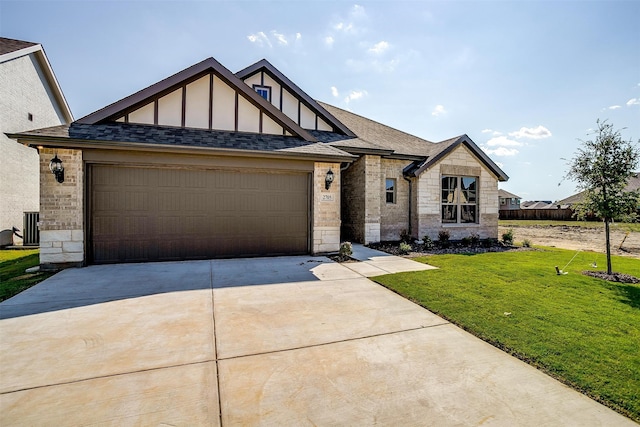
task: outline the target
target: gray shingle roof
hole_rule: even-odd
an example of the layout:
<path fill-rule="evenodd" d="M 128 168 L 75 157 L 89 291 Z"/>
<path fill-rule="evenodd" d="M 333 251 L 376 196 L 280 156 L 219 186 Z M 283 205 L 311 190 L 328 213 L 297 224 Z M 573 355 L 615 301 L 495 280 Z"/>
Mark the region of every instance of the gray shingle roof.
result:
<path fill-rule="evenodd" d="M 502 189 L 499 189 L 498 192 L 498 196 L 501 198 L 512 198 L 521 199 L 521 197 Z"/>
<path fill-rule="evenodd" d="M 12 39 L 8 38 L 0 37 L 0 55 L 2 55 L 20 50 L 26 48 L 37 45 L 39 43 L 34 43 L 20 40 Z"/>
<path fill-rule="evenodd" d="M 47 139 L 74 140 L 78 142 L 112 142 L 200 148 L 241 150 L 290 153 L 344 157 L 347 161 L 354 156 L 327 144 L 307 141 L 300 138 L 290 136 L 207 130 L 149 125 L 121 123 L 84 124 L 75 122 L 71 124 L 40 129 L 24 132 L 17 135 L 20 139 Z"/>

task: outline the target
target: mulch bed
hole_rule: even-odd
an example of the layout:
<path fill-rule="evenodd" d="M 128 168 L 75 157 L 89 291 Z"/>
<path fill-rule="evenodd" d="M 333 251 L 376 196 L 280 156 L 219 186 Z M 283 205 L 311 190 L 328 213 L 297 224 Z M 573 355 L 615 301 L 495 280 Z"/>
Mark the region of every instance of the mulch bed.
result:
<path fill-rule="evenodd" d="M 470 254 L 468 253 L 478 254 L 490 252 L 525 251 L 534 250 L 536 249 L 506 245 L 500 242 L 494 242 L 489 245 L 481 243 L 474 245 L 463 245 L 462 243 L 450 242 L 448 246 L 442 246 L 439 242 L 435 242 L 432 248 L 427 248 L 424 244 L 410 243 L 411 249 L 407 254 L 399 249 L 399 242 L 381 242 L 367 245 L 368 247 L 395 255 L 413 257 L 429 255 L 452 254 Z"/>
<path fill-rule="evenodd" d="M 636 284 L 640 283 L 640 279 L 634 276 L 626 274 L 614 272 L 610 275 L 603 271 L 582 271 L 582 274 L 613 282 L 628 283 Z"/>

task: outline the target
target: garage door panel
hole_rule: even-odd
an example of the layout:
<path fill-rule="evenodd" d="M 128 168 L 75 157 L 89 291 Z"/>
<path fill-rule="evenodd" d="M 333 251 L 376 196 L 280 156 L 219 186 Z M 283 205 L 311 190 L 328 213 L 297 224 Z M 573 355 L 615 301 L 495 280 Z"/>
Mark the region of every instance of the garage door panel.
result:
<path fill-rule="evenodd" d="M 214 258 L 219 257 L 308 253 L 308 218 L 309 212 L 308 173 L 246 173 L 228 170 L 195 170 L 160 168 L 142 168 L 93 165 L 91 172 L 91 237 L 94 263 Z"/>

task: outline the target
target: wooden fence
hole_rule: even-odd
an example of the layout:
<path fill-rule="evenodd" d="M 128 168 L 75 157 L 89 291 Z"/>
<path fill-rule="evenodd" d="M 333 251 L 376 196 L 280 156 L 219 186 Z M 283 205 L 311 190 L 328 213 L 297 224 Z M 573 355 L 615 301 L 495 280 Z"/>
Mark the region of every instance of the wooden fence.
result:
<path fill-rule="evenodd" d="M 499 219 L 504 220 L 549 220 L 564 221 L 575 220 L 574 213 L 572 209 L 520 209 L 518 210 L 499 210 Z"/>

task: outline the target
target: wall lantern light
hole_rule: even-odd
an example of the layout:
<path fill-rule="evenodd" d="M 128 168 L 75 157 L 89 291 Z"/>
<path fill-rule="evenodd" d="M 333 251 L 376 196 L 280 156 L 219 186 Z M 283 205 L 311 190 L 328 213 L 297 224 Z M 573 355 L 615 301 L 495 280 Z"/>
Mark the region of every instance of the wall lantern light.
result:
<path fill-rule="evenodd" d="M 329 189 L 331 185 L 334 180 L 334 174 L 331 169 L 327 172 L 325 179 L 325 189 Z"/>
<path fill-rule="evenodd" d="M 50 161 L 49 167 L 51 171 L 54 175 L 57 182 L 62 183 L 64 182 L 64 168 L 62 164 L 62 160 L 59 159 L 56 154 L 54 158 Z"/>

